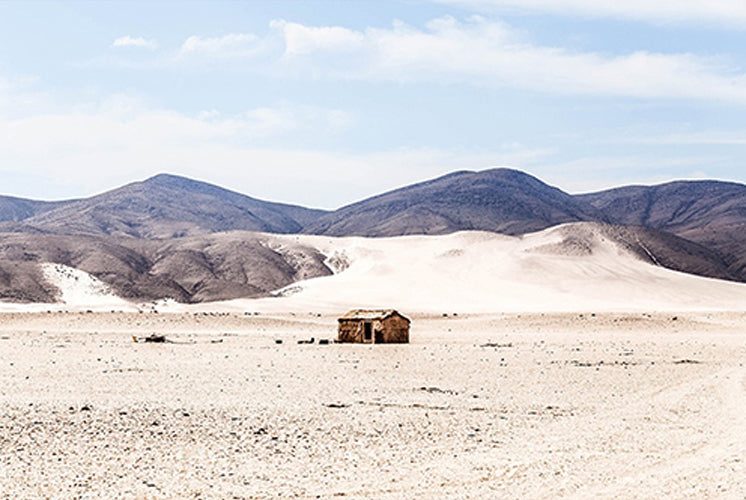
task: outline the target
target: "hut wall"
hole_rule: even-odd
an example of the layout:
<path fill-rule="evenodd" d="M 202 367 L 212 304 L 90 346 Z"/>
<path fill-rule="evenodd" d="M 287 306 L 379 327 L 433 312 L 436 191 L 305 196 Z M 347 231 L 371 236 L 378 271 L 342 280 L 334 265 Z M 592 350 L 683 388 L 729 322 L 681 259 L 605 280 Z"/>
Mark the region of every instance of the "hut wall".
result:
<path fill-rule="evenodd" d="M 338 328 L 338 342 L 344 342 L 363 343 L 363 322 L 359 320 L 340 320 Z"/>
<path fill-rule="evenodd" d="M 385 343 L 407 343 L 409 340 L 409 323 L 404 319 L 399 316 L 395 315 L 388 318 L 383 321 L 383 338 Z"/>

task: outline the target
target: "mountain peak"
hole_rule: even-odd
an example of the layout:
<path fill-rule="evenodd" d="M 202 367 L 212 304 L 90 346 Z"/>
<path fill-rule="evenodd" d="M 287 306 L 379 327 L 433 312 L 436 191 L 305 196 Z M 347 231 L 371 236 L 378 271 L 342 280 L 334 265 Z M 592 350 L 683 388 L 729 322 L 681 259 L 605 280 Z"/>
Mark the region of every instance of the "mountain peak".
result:
<path fill-rule="evenodd" d="M 160 173 L 141 181 L 144 183 L 148 183 L 167 184 L 181 181 L 182 180 L 191 180 L 186 177 L 168 173 Z"/>
<path fill-rule="evenodd" d="M 495 167 L 481 170 L 461 170 L 452 172 L 432 180 L 443 179 L 457 177 L 494 177 L 510 179 L 534 179 L 538 180 L 536 177 L 524 171 L 507 167 Z"/>
<path fill-rule="evenodd" d="M 304 228 L 304 232 L 332 235 L 395 236 L 406 234 L 441 234 L 464 230 L 482 230 L 518 234 L 535 231 L 560 223 L 586 221 L 604 221 L 604 216 L 596 208 L 519 170 L 504 168 L 497 168 L 481 171 L 458 171 L 441 177 L 391 191 L 348 206 L 321 217 L 313 224 Z"/>
<path fill-rule="evenodd" d="M 228 191 L 215 185 L 182 176 L 166 173 L 160 173 L 141 182 L 142 185 L 163 187 L 177 189 L 182 189 L 192 191 L 201 192 L 221 190 Z"/>

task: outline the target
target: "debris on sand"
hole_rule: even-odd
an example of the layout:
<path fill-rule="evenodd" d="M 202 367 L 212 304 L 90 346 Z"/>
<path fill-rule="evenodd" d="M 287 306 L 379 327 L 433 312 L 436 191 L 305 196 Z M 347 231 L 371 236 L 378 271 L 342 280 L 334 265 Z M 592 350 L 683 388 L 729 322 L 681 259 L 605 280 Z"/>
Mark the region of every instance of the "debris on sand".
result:
<path fill-rule="evenodd" d="M 420 391 L 424 391 L 430 393 L 435 393 L 448 394 L 455 395 L 458 393 L 455 391 L 449 390 L 436 387 L 424 387 L 424 386 L 419 388 Z"/>
<path fill-rule="evenodd" d="M 630 366 L 636 366 L 640 364 L 638 361 L 630 361 L 624 360 L 620 361 L 616 360 L 612 361 L 607 361 L 601 360 L 597 362 L 583 361 L 573 359 L 571 360 L 565 360 L 563 364 L 579 367 L 597 367 L 595 368 L 604 367 L 624 367 L 625 369 Z M 559 360 L 552 360 L 549 364 L 560 364 Z"/>
<path fill-rule="evenodd" d="M 300 339 L 296 342 L 299 344 L 312 344 L 315 342 L 315 338 L 313 337 L 312 336 L 309 340 Z"/>
<path fill-rule="evenodd" d="M 141 337 L 133 336 L 133 341 L 137 343 L 143 342 L 156 343 L 165 343 L 170 341 L 163 335 L 152 334 L 146 337 Z"/>
<path fill-rule="evenodd" d="M 328 408 L 336 408 L 334 409 L 346 408 L 350 406 L 349 404 L 339 403 L 327 403 L 323 405 Z"/>
<path fill-rule="evenodd" d="M 486 348 L 512 348 L 514 344 L 510 343 L 493 343 L 490 342 L 483 344 L 479 347 Z"/>
<path fill-rule="evenodd" d="M 152 334 L 146 337 L 142 337 L 132 336 L 134 343 L 158 343 L 181 344 L 192 344 L 197 343 L 193 341 L 189 341 L 181 342 L 172 340 L 163 335 Z M 222 343 L 222 338 L 218 341 L 211 340 L 211 343 Z"/>
<path fill-rule="evenodd" d="M 697 360 L 689 359 L 679 359 L 681 360 L 676 360 L 672 363 L 677 364 L 701 364 L 701 362 Z"/>

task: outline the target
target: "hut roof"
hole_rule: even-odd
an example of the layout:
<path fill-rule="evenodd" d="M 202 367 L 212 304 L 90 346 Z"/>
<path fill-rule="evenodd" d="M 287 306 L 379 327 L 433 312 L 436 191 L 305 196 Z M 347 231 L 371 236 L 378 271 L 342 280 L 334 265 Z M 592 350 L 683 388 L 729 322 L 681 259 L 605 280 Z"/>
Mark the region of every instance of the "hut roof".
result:
<path fill-rule="evenodd" d="M 409 319 L 405 317 L 393 309 L 372 310 L 360 309 L 356 309 L 348 312 L 340 318 L 340 321 L 345 320 L 382 320 L 394 315 L 397 315 L 409 322 Z"/>

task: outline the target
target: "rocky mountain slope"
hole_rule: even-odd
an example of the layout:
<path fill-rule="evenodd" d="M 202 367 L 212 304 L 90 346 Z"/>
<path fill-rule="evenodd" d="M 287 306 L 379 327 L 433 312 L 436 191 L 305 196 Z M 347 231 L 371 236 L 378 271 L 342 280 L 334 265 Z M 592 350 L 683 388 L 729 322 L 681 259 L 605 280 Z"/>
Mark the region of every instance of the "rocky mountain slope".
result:
<path fill-rule="evenodd" d="M 65 202 L 50 202 L 26 199 L 8 196 L 0 196 L 0 222 L 7 221 L 16 222 L 24 220 L 43 213 L 58 207 Z"/>
<path fill-rule="evenodd" d="M 58 203 L 51 207 L 27 211 L 25 218 L 18 208 L 18 217 L 2 219 L 16 222 L 0 224 L 0 231 L 27 232 L 68 235 L 108 235 L 141 238 L 166 238 L 234 230 L 243 230 L 279 233 L 296 233 L 324 212 L 291 205 L 262 201 L 206 183 L 171 175 L 161 174 L 141 182 L 137 182 L 88 198 Z"/>
<path fill-rule="evenodd" d="M 667 232 L 697 243 L 719 254 L 731 273 L 743 279 L 746 274 L 746 186 L 734 183 L 711 181 L 680 181 L 654 186 L 629 186 L 576 197 L 589 203 L 603 212 L 611 223 L 642 226 Z"/>
<path fill-rule="evenodd" d="M 509 169 L 495 169 L 478 172 L 457 172 L 432 180 L 388 192 L 344 207 L 322 216 L 304 228 L 305 233 L 341 236 L 355 235 L 368 236 L 395 236 L 409 234 L 443 234 L 464 230 L 485 230 L 514 235 L 537 231 L 558 224 L 582 221 L 605 221 L 605 215 L 591 204 L 578 199 L 527 174 Z"/>
<path fill-rule="evenodd" d="M 240 232 L 232 232 L 211 235 L 153 240 L 129 238 L 8 233 L 0 235 L 0 299 L 21 302 L 53 302 L 58 292 L 42 280 L 39 264 L 47 262 L 61 264 L 87 272 L 110 286 L 118 296 L 138 301 L 156 300 L 168 297 L 181 302 L 200 302 L 262 296 L 296 281 L 331 274 L 331 270 L 324 264 L 325 256 L 312 247 L 290 241 L 278 240 L 271 235 Z"/>

